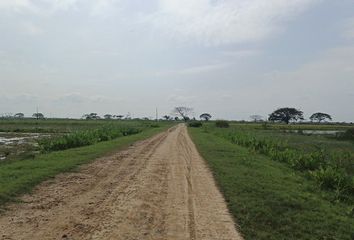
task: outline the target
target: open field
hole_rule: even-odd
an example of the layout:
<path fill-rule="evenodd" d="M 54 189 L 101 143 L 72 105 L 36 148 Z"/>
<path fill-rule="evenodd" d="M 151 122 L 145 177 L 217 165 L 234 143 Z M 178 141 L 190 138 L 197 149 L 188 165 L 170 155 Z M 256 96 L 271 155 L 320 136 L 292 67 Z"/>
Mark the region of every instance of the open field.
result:
<path fill-rule="evenodd" d="M 120 121 L 98 120 L 90 120 L 52 119 L 39 120 L 29 119 L 0 119 L 0 161 L 6 159 L 21 159 L 30 157 L 42 150 L 48 151 L 55 150 L 61 150 L 77 146 L 82 146 L 105 140 L 116 138 L 122 135 L 126 135 L 136 133 L 152 127 L 162 126 L 167 123 L 162 122 L 158 125 L 152 121 Z M 57 146 L 51 146 L 55 141 Z M 49 138 L 51 141 L 44 141 Z M 65 147 L 64 141 L 67 142 Z M 61 136 L 69 136 L 64 138 Z"/>
<path fill-rule="evenodd" d="M 31 138 L 37 145 L 34 154 L 9 157 L 0 163 L 0 204 L 3 211 L 0 218 L 0 229 L 8 239 L 52 238 L 80 239 L 196 239 L 354 239 L 354 209 L 354 141 L 338 139 L 337 134 L 346 131 L 350 126 L 295 125 L 240 123 L 231 123 L 230 128 L 215 128 L 215 122 L 204 123 L 202 127 L 188 129 L 204 160 L 200 157 L 184 126 L 180 125 L 167 131 L 174 123 L 168 121 L 156 123 L 149 121 L 87 121 L 43 120 L 35 139 Z M 9 120 L 1 126 L 7 131 L 4 137 L 31 134 L 37 129 L 36 121 L 22 122 L 16 129 Z M 127 150 L 118 152 L 132 144 Z M 204 163 L 205 158 L 209 168 Z"/>
<path fill-rule="evenodd" d="M 348 184 L 353 184 L 354 142 L 336 140 L 332 136 L 299 134 L 299 133 L 284 132 L 285 125 L 272 125 L 266 131 L 259 125 L 248 125 L 231 124 L 230 128 L 221 129 L 214 127 L 214 123 L 209 123 L 200 128 L 190 128 L 190 132 L 200 153 L 208 163 L 227 202 L 230 210 L 240 226 L 240 230 L 246 239 L 354 239 L 354 204 L 353 185 L 346 186 L 350 189 L 342 189 L 339 182 L 338 188 L 318 183 L 319 179 L 315 178 L 318 168 L 323 169 L 333 168 L 348 177 Z M 279 149 L 269 143 L 269 141 L 284 146 L 295 155 L 291 161 L 279 158 L 277 159 L 267 151 L 267 147 L 272 147 L 274 152 Z M 293 164 L 295 159 L 306 159 L 309 155 L 313 156 L 323 149 L 325 150 L 319 158 L 330 163 L 319 162 L 319 165 L 300 165 Z M 301 126 L 305 129 L 319 129 L 317 126 Z"/>

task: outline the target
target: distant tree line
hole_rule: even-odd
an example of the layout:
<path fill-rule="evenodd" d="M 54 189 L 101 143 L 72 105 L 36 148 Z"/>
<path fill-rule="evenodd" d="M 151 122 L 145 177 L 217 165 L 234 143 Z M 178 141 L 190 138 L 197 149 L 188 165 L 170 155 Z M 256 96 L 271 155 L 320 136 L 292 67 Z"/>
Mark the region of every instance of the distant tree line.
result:
<path fill-rule="evenodd" d="M 288 124 L 291 122 L 296 122 L 300 120 L 304 120 L 304 115 L 302 111 L 298 109 L 289 107 L 285 107 L 277 109 L 270 114 L 266 120 L 273 122 L 282 122 Z M 173 121 L 177 121 L 181 120 L 186 122 L 190 120 L 196 120 L 195 117 L 190 117 L 194 113 L 193 108 L 184 106 L 174 107 L 172 114 L 175 116 L 165 115 L 159 120 Z M 81 119 L 92 120 L 98 120 L 102 119 L 107 120 L 127 120 L 131 119 L 130 113 L 126 114 L 128 115 L 116 114 L 116 115 L 107 113 L 101 117 L 96 113 L 92 113 L 84 114 Z M 326 121 L 332 121 L 332 116 L 326 113 L 320 112 L 316 112 L 311 115 L 309 119 L 313 122 L 320 123 Z M 13 114 L 8 113 L 0 115 L 1 118 L 11 118 L 20 119 L 25 118 L 25 114 L 20 112 L 19 113 Z M 198 117 L 203 121 L 209 121 L 213 116 L 209 113 L 203 113 Z M 250 119 L 255 122 L 261 122 L 265 121 L 261 115 L 250 115 Z M 39 119 L 45 119 L 44 113 L 37 112 L 32 114 L 32 118 Z M 147 117 L 142 118 L 136 118 L 134 119 L 147 120 L 151 119 Z"/>

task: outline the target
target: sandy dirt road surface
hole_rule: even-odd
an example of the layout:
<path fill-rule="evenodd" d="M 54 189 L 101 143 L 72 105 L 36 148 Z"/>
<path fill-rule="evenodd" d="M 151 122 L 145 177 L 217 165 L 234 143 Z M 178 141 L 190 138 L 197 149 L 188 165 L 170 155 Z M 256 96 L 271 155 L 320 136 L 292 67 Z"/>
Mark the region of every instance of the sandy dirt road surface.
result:
<path fill-rule="evenodd" d="M 184 125 L 179 125 L 149 139 L 135 143 L 128 149 L 107 157 L 101 158 L 90 164 L 81 167 L 79 172 L 60 174 L 54 180 L 41 183 L 31 195 L 22 196 L 23 203 L 10 205 L 9 210 L 0 216 L 0 238 L 16 240 L 25 239 L 71 239 L 76 240 L 80 239 L 157 240 L 219 239 L 228 240 L 242 239 L 226 207 L 225 201 L 216 186 L 211 173 L 197 151 Z"/>

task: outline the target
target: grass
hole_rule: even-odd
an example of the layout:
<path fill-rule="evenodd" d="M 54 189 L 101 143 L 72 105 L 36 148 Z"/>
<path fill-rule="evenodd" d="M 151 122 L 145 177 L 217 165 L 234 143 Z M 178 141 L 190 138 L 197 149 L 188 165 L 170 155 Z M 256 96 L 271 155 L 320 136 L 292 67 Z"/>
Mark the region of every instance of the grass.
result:
<path fill-rule="evenodd" d="M 235 218 L 245 239 L 255 240 L 260 239 L 346 239 L 354 239 L 354 207 L 346 203 L 329 201 L 332 193 L 319 190 L 314 180 L 309 179 L 302 174 L 298 174 L 286 164 L 272 160 L 268 157 L 251 151 L 247 148 L 236 145 L 224 138 L 202 129 L 188 129 L 198 149 L 210 167 L 220 188 L 224 195 L 231 213 Z"/>
<path fill-rule="evenodd" d="M 0 207 L 4 207 L 5 203 L 16 200 L 19 195 L 30 192 L 36 185 L 43 181 L 53 177 L 61 172 L 72 171 L 81 165 L 92 161 L 99 157 L 111 152 L 120 150 L 136 141 L 150 137 L 159 132 L 168 128 L 171 124 L 162 124 L 161 127 L 155 127 L 147 129 L 137 134 L 118 138 L 114 140 L 102 142 L 93 145 L 60 151 L 37 155 L 30 159 L 7 161 L 0 163 Z"/>

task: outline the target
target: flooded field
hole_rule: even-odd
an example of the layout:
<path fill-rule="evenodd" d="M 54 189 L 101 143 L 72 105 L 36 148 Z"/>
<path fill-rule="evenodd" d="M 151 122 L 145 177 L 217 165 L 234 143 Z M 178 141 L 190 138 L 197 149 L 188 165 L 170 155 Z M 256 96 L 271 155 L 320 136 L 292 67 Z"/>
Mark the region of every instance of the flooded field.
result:
<path fill-rule="evenodd" d="M 0 132 L 0 161 L 2 161 L 12 157 L 15 157 L 23 154 L 27 154 L 34 153 L 38 151 L 38 147 L 37 140 L 40 138 L 45 137 L 49 137 L 50 135 L 49 134 L 35 133 L 20 133 L 4 132 Z"/>
<path fill-rule="evenodd" d="M 295 133 L 307 135 L 331 135 L 335 136 L 337 134 L 342 133 L 345 131 L 343 130 L 283 130 L 287 133 Z"/>

